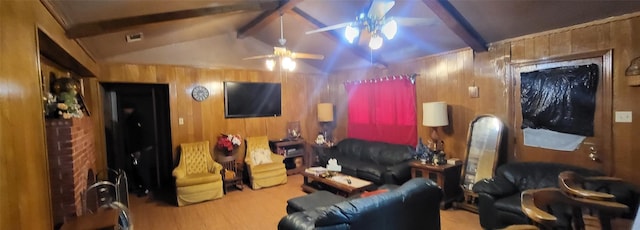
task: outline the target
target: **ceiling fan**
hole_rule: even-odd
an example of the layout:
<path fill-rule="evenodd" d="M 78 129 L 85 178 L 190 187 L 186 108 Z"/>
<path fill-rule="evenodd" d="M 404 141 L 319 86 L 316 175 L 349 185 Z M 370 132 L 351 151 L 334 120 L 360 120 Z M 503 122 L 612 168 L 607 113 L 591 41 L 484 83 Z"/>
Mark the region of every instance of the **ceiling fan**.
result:
<path fill-rule="evenodd" d="M 347 22 L 329 26 L 306 32 L 306 34 L 310 34 L 338 29 L 345 28 L 345 38 L 351 43 L 353 43 L 355 39 L 363 37 L 360 32 L 362 30 L 368 33 L 370 37 L 369 43 L 369 47 L 373 50 L 380 48 L 383 42 L 382 35 L 389 40 L 394 38 L 396 34 L 398 25 L 405 26 L 412 26 L 433 24 L 436 20 L 424 18 L 392 17 L 386 17 L 386 15 L 395 4 L 395 0 L 372 0 L 367 10 L 365 10 L 356 17 L 355 21 Z"/>
<path fill-rule="evenodd" d="M 280 38 L 278 41 L 281 46 L 275 46 L 273 54 L 263 55 L 254 56 L 245 58 L 242 60 L 262 59 L 267 57 L 266 64 L 267 68 L 271 71 L 275 68 L 276 60 L 273 59 L 279 59 L 281 67 L 292 72 L 296 66 L 294 59 L 304 59 L 323 60 L 324 56 L 319 54 L 301 53 L 297 52 L 293 52 L 285 47 L 286 40 L 283 35 L 283 23 L 282 14 L 280 14 Z"/>

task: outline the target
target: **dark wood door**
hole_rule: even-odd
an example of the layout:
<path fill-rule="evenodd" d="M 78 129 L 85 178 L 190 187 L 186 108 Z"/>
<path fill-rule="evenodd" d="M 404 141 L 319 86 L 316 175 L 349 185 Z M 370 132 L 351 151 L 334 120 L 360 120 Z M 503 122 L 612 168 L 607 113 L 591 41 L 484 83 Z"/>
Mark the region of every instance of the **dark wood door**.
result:
<path fill-rule="evenodd" d="M 612 111 L 611 56 L 611 52 L 602 52 L 576 56 L 538 61 L 513 65 L 512 70 L 512 76 L 514 80 L 514 95 L 512 105 L 514 110 L 513 117 L 513 130 L 515 131 L 514 156 L 517 161 L 535 161 L 563 163 L 573 165 L 594 169 L 608 173 L 610 172 L 612 163 L 611 144 L 611 115 Z M 520 73 L 543 69 L 565 66 L 587 65 L 593 63 L 597 64 L 599 68 L 599 78 L 596 96 L 596 109 L 593 122 L 594 128 L 594 136 L 588 137 L 573 151 L 562 151 L 526 146 L 524 144 L 523 130 L 520 128 L 522 124 L 522 109 L 520 103 L 521 90 L 520 81 Z"/>

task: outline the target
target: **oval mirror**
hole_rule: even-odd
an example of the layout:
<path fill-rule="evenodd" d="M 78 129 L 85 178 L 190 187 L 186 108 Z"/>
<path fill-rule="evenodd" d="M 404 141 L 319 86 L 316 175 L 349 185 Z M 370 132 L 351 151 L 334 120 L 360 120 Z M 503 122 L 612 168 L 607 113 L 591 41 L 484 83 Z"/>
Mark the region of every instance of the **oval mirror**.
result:
<path fill-rule="evenodd" d="M 502 121 L 495 116 L 491 115 L 480 115 L 470 122 L 468 133 L 466 157 L 462 171 L 461 177 L 462 187 L 464 192 L 465 200 L 461 205 L 461 207 L 472 211 L 476 211 L 475 199 L 476 195 L 471 192 L 474 183 L 483 179 L 492 177 L 497 162 L 499 158 L 499 151 L 502 134 L 504 127 Z"/>

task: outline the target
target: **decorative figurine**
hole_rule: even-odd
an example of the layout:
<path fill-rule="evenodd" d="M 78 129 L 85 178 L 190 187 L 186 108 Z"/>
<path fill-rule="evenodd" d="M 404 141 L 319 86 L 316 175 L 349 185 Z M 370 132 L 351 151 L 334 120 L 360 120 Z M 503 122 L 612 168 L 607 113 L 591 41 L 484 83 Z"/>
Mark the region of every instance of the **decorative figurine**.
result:
<path fill-rule="evenodd" d="M 419 141 L 417 145 L 416 144 L 415 154 L 415 158 L 420 160 L 422 164 L 426 164 L 426 163 L 431 161 L 432 155 L 431 151 L 427 148 L 427 146 L 423 143 L 422 138 L 419 138 Z"/>
<path fill-rule="evenodd" d="M 318 135 L 315 141 L 316 144 L 321 145 L 325 144 L 325 139 L 323 134 L 322 133 L 318 134 Z"/>

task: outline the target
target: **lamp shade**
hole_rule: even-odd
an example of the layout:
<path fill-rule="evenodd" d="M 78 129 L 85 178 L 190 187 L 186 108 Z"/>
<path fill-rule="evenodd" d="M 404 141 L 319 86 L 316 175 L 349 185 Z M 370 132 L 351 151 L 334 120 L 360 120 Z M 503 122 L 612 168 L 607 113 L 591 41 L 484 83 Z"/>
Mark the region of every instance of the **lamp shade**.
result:
<path fill-rule="evenodd" d="M 321 122 L 329 122 L 333 121 L 333 104 L 329 103 L 321 103 L 317 105 L 317 111 L 318 121 Z"/>
<path fill-rule="evenodd" d="M 446 102 L 431 102 L 427 103 L 423 103 L 423 126 L 432 127 L 437 127 L 446 126 L 449 124 L 448 121 L 447 106 Z"/>

